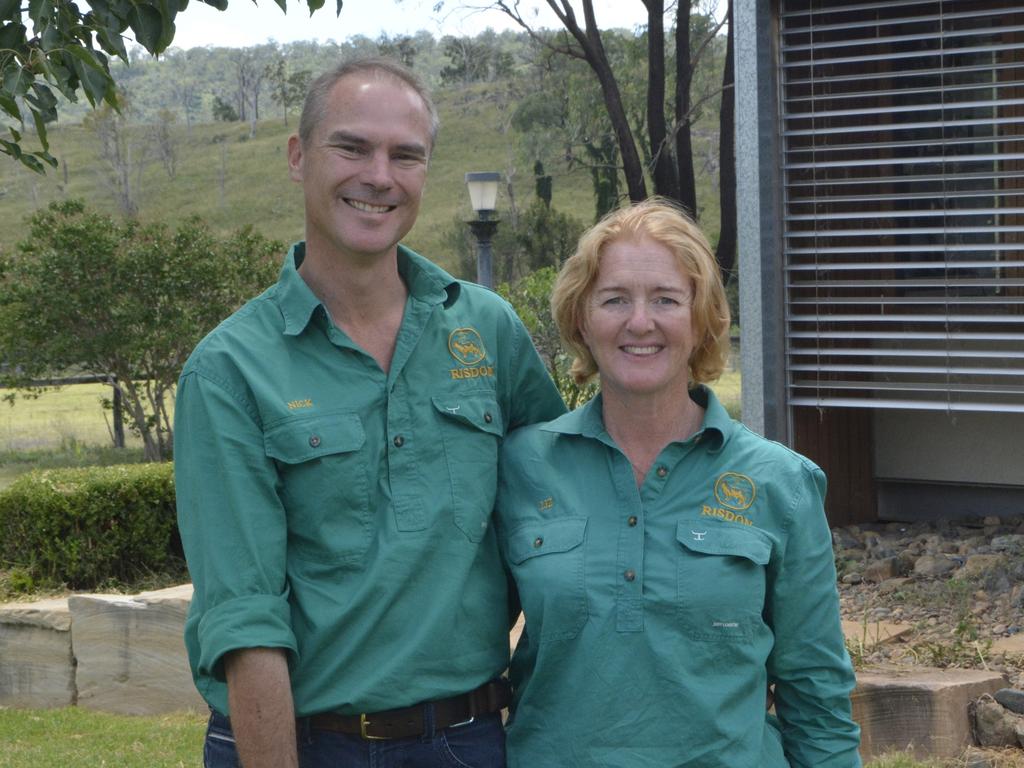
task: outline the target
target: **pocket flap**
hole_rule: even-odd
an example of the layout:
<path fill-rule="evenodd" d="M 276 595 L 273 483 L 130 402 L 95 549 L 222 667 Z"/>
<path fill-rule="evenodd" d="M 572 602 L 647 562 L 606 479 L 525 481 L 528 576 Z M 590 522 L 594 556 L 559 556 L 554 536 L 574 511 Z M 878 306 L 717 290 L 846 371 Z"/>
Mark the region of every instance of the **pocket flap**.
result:
<path fill-rule="evenodd" d="M 352 412 L 312 415 L 280 421 L 265 431 L 264 438 L 266 455 L 288 464 L 297 463 L 328 455 L 359 450 L 365 442 L 365 435 L 359 415 Z"/>
<path fill-rule="evenodd" d="M 745 558 L 759 565 L 765 565 L 769 562 L 771 551 L 771 541 L 763 532 L 747 526 L 714 524 L 698 520 L 684 520 L 677 524 L 676 538 L 678 542 L 691 551 L 703 554 L 732 556 Z"/>
<path fill-rule="evenodd" d="M 500 437 L 504 435 L 504 427 L 502 414 L 493 396 L 469 393 L 462 394 L 437 395 L 433 396 L 432 401 L 437 411 L 446 418 Z"/>
<path fill-rule="evenodd" d="M 574 549 L 584 541 L 588 517 L 572 517 L 553 520 L 545 520 L 519 526 L 509 534 L 509 559 L 517 565 L 533 557 L 548 554 L 565 552 Z"/>

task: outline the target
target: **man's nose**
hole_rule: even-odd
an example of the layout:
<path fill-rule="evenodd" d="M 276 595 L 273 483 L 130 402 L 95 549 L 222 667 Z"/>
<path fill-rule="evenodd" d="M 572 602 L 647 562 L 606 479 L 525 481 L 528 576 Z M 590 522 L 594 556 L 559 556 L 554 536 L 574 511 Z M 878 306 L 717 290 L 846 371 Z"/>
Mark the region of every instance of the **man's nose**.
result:
<path fill-rule="evenodd" d="M 393 176 L 390 158 L 387 153 L 375 152 L 368 158 L 362 174 L 362 180 L 376 189 L 390 189 L 393 185 Z"/>

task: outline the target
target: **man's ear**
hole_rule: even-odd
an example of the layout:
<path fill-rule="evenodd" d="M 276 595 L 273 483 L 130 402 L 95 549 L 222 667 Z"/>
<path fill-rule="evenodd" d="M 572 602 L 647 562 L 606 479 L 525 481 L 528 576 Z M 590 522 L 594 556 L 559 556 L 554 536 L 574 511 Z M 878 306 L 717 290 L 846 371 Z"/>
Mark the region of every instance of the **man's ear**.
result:
<path fill-rule="evenodd" d="M 289 137 L 287 148 L 289 171 L 290 178 L 294 181 L 299 182 L 303 181 L 303 163 L 304 157 L 302 143 L 298 135 L 294 134 Z"/>

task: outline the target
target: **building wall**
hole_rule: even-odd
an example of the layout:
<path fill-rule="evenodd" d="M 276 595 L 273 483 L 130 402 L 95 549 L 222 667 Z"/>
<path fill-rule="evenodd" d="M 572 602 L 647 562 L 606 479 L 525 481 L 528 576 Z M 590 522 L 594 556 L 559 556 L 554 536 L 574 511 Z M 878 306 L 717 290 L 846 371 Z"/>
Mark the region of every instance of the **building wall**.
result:
<path fill-rule="evenodd" d="M 911 481 L 1007 485 L 1024 488 L 1024 413 L 980 413 L 970 412 L 951 414 L 935 411 L 895 411 L 874 411 L 874 434 L 875 476 L 880 479 L 899 479 Z"/>

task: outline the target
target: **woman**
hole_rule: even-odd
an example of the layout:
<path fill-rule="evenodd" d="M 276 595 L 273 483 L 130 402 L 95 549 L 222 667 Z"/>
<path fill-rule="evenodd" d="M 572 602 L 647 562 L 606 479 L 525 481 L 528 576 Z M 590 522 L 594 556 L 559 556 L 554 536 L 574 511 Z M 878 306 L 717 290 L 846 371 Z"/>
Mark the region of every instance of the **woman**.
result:
<path fill-rule="evenodd" d="M 806 458 L 750 432 L 730 417 L 705 384 L 721 375 L 728 353 L 729 311 L 715 260 L 702 233 L 684 214 L 664 201 L 652 200 L 611 213 L 584 236 L 558 277 L 551 304 L 563 340 L 574 355 L 573 375 L 580 384 L 598 375 L 601 393 L 585 406 L 554 421 L 522 429 L 505 440 L 497 515 L 500 544 L 518 589 L 527 622 L 510 667 L 515 697 L 507 735 L 510 768 L 570 766 L 775 768 L 779 767 L 850 768 L 858 765 L 859 728 L 851 721 L 849 697 L 854 681 L 840 626 L 831 539 L 823 509 L 825 475 Z M 765 708 L 768 687 L 774 686 L 775 718 Z"/>

